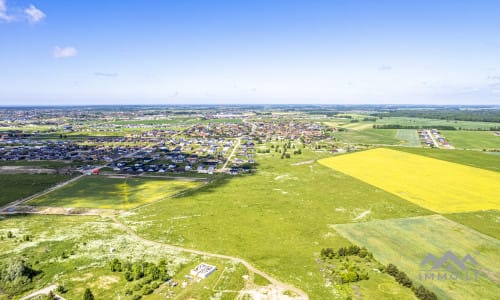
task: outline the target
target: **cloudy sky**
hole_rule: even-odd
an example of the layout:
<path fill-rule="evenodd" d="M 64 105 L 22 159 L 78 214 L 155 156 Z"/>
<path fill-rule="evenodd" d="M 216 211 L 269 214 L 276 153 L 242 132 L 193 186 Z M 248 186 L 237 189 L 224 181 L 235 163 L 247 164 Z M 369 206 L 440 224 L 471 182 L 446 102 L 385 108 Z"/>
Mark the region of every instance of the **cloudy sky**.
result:
<path fill-rule="evenodd" d="M 500 104 L 500 1 L 416 0 L 412 1 L 338 0 L 319 1 L 271 0 L 193 1 L 189 0 L 113 1 L 0 0 L 0 105 L 107 104 L 266 103 L 351 103 Z"/>

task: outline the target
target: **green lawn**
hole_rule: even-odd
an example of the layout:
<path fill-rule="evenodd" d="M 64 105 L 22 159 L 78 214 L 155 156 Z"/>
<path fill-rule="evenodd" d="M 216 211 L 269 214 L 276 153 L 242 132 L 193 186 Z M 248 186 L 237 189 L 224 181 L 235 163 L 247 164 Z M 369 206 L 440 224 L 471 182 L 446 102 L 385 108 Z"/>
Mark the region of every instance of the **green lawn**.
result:
<path fill-rule="evenodd" d="M 71 178 L 71 176 L 55 174 L 19 174 L 1 175 L 0 173 L 0 206 L 6 205 L 10 202 L 23 198 L 44 190 L 60 182 Z"/>
<path fill-rule="evenodd" d="M 179 197 L 172 201 L 162 201 L 137 209 L 134 215 L 124 217 L 125 221 L 135 226 L 140 235 L 160 241 L 244 258 L 263 270 L 306 291 L 312 299 L 332 299 L 334 294 L 333 287 L 325 287 L 325 283 L 314 257 L 323 247 L 337 247 L 349 244 L 346 240 L 331 230 L 329 224 L 356 222 L 377 219 L 426 215 L 430 212 L 395 196 L 348 176 L 317 164 L 291 165 L 298 162 L 321 158 L 326 155 L 305 150 L 303 155 L 292 155 L 292 159 L 280 159 L 278 155 L 266 154 L 258 155 L 259 170 L 253 175 L 217 180 L 185 197 Z M 365 298 L 370 298 L 369 287 Z"/>
<path fill-rule="evenodd" d="M 394 264 L 407 274 L 412 280 L 422 284 L 435 293 L 441 299 L 495 299 L 500 293 L 500 280 L 496 274 L 500 267 L 500 241 L 472 230 L 467 227 L 449 220 L 439 215 L 422 217 L 387 220 L 379 220 L 356 224 L 345 224 L 335 225 L 334 229 L 358 245 L 363 245 L 373 252 L 375 258 L 384 264 Z M 466 271 L 459 269 L 455 271 L 462 280 L 437 280 L 425 279 L 422 274 L 431 272 L 431 265 L 420 265 L 429 253 L 440 259 L 448 251 L 453 252 L 461 261 L 468 253 L 478 262 L 477 266 L 466 262 Z M 480 273 L 477 280 L 465 280 L 467 270 L 472 274 L 476 272 Z M 433 273 L 439 272 L 444 273 L 448 270 L 444 267 Z M 447 265 L 452 267 L 451 263 Z"/>
<path fill-rule="evenodd" d="M 39 206 L 73 207 L 96 208 L 123 209 L 130 209 L 146 203 L 152 202 L 167 198 L 182 191 L 199 186 L 199 182 L 176 180 L 133 178 L 113 178 L 101 176 L 88 176 L 81 179 L 51 193 L 29 201 L 28 204 Z"/>
<path fill-rule="evenodd" d="M 494 132 L 488 131 L 442 131 L 442 133 L 449 141 L 455 148 L 462 149 L 500 149 L 500 136 L 496 136 Z"/>

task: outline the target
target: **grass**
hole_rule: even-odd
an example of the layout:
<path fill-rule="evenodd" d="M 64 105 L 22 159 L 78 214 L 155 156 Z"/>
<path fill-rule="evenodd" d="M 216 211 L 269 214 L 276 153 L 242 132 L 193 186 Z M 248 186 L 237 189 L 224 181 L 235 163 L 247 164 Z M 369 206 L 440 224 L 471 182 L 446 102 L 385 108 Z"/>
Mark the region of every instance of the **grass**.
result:
<path fill-rule="evenodd" d="M 449 141 L 455 148 L 464 149 L 500 149 L 500 136 L 496 136 L 493 131 L 442 131 L 442 133 Z"/>
<path fill-rule="evenodd" d="M 342 142 L 346 143 L 359 144 L 368 144 L 391 145 L 399 145 L 399 140 L 395 136 L 397 130 L 391 129 L 367 129 L 365 130 L 351 130 L 340 132 L 335 133 L 335 137 Z"/>
<path fill-rule="evenodd" d="M 487 211 L 481 211 L 465 213 L 447 214 L 446 217 L 456 222 L 463 224 L 480 232 L 488 235 L 500 240 L 500 232 L 498 229 L 498 224 L 500 221 L 500 210 L 489 210 Z"/>
<path fill-rule="evenodd" d="M 75 207 L 92 208 L 127 209 L 133 208 L 143 204 L 152 202 L 167 198 L 186 189 L 197 187 L 201 183 L 189 181 L 176 180 L 133 178 L 114 178 L 99 176 L 88 176 L 81 179 L 51 193 L 29 201 L 28 204 L 32 205 L 41 206 Z"/>
<path fill-rule="evenodd" d="M 496 155 L 490 155 L 489 153 L 485 153 L 477 151 L 453 150 L 429 149 L 400 147 L 394 148 L 396 150 L 428 157 L 447 161 L 461 164 L 473 167 L 480 168 L 493 171 L 500 172 L 500 156 Z"/>
<path fill-rule="evenodd" d="M 440 299 L 495 299 L 500 292 L 500 280 L 495 273 L 500 267 L 500 241 L 479 233 L 464 226 L 451 221 L 441 216 L 435 215 L 434 216 L 366 222 L 364 223 L 335 225 L 334 228 L 356 244 L 366 246 L 382 264 L 393 263 L 406 273 L 412 280 L 422 284 L 437 294 Z M 420 280 L 418 275 L 429 271 L 430 266 L 420 266 L 420 264 L 429 253 L 439 258 L 443 256 L 447 251 L 451 251 L 460 259 L 470 253 L 479 265 L 466 264 L 468 271 L 472 273 L 476 270 L 480 274 L 477 280 Z M 444 268 L 438 270 L 443 273 L 448 271 Z M 457 274 L 464 275 L 462 271 Z"/>
<path fill-rule="evenodd" d="M 355 177 L 423 207 L 438 212 L 462 212 L 492 209 L 499 209 L 498 195 L 500 195 L 500 173 L 495 172 L 430 158 L 389 149 L 380 148 L 321 160 L 320 163 L 349 175 Z"/>
<path fill-rule="evenodd" d="M 395 124 L 407 126 L 420 126 L 428 128 L 435 126 L 452 126 L 458 129 L 460 128 L 462 129 L 473 130 L 475 129 L 488 130 L 492 127 L 496 127 L 500 126 L 500 123 L 488 122 L 460 121 L 454 120 L 447 120 L 433 119 L 419 118 L 397 117 L 385 117 L 382 119 L 378 119 L 375 123 L 376 125 Z"/>
<path fill-rule="evenodd" d="M 217 266 L 218 270 L 213 275 L 197 284 L 191 284 L 185 289 L 176 287 L 176 294 L 184 293 L 188 296 L 177 299 L 207 299 L 216 294 L 216 290 L 223 289 L 239 291 L 243 285 L 242 275 L 246 272 L 246 268 L 225 260 L 204 258 L 171 250 L 160 245 L 153 247 L 129 236 L 110 220 L 105 218 L 86 216 L 18 215 L 14 216 L 0 216 L 0 239 L 0 261 L 4 262 L 13 259 L 25 259 L 32 264 L 35 269 L 43 271 L 42 275 L 37 277 L 34 282 L 25 287 L 27 291 L 15 295 L 20 296 L 52 284 L 63 284 L 69 291 L 63 295 L 66 299 L 81 299 L 84 289 L 90 287 L 96 299 L 131 299 L 131 296 L 125 296 L 125 290 L 134 288 L 135 282 L 127 282 L 122 273 L 112 273 L 106 264 L 113 259 L 132 262 L 142 260 L 156 263 L 164 258 L 175 280 L 180 283 L 184 280 L 190 269 L 201 262 L 206 262 Z M 22 241 L 25 235 L 31 235 L 31 241 Z M 14 238 L 6 238 L 8 230 L 14 234 Z M 165 285 L 154 292 L 159 296 Z M 110 247 L 116 248 L 114 252 L 110 252 Z M 207 290 L 203 287 L 207 285 L 211 288 Z M 4 296 L 0 290 L 0 299 Z M 235 299 L 226 297 L 222 299 Z"/>
<path fill-rule="evenodd" d="M 417 131 L 412 129 L 397 129 L 395 137 L 400 140 L 402 141 L 401 145 L 405 146 L 414 147 L 421 147 L 421 144 Z"/>
<path fill-rule="evenodd" d="M 0 166 L 30 166 L 42 168 L 58 168 L 72 166 L 76 165 L 80 165 L 83 163 L 56 161 L 29 161 L 24 160 L 20 161 L 0 161 Z"/>
<path fill-rule="evenodd" d="M 348 245 L 348 241 L 329 229 L 329 224 L 353 222 L 375 219 L 424 215 L 431 212 L 356 179 L 317 164 L 292 165 L 298 162 L 321 158 L 327 155 L 303 149 L 303 155 L 292 155 L 292 159 L 280 159 L 278 154 L 258 154 L 259 170 L 253 175 L 235 177 L 231 179 L 220 178 L 204 187 L 172 201 L 161 201 L 136 209 L 133 215 L 125 216 L 125 221 L 134 227 L 140 235 L 167 243 L 244 258 L 264 271 L 307 292 L 312 299 L 330 299 L 341 297 L 333 287 L 326 287 L 321 273 L 315 261 L 315 254 L 324 247 Z"/>
<path fill-rule="evenodd" d="M 60 182 L 71 178 L 71 176 L 55 174 L 18 174 L 4 175 L 0 174 L 0 207 L 11 202 L 31 195 L 42 191 Z"/>

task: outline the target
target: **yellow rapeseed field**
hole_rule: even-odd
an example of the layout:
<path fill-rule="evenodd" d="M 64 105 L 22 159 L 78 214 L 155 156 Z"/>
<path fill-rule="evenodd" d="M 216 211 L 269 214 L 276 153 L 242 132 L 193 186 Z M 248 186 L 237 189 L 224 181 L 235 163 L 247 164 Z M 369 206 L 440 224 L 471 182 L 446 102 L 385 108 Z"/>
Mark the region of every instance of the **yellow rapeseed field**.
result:
<path fill-rule="evenodd" d="M 430 210 L 441 213 L 462 212 L 493 209 L 500 209 L 500 173 L 403 152 L 381 148 L 323 159 L 319 163 L 344 173 L 387 191 Z"/>

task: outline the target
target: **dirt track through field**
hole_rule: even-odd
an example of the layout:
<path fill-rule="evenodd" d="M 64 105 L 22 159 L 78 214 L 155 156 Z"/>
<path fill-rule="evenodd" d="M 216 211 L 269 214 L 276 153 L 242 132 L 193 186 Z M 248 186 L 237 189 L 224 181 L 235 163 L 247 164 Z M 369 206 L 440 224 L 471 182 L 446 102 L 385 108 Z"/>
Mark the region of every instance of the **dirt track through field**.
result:
<path fill-rule="evenodd" d="M 264 272 L 256 268 L 246 261 L 240 258 L 219 254 L 206 252 L 204 251 L 186 248 L 163 243 L 146 239 L 140 236 L 126 225 L 119 221 L 115 216 L 111 216 L 111 219 L 130 235 L 135 238 L 146 244 L 155 245 L 159 245 L 174 250 L 182 252 L 186 252 L 198 255 L 224 259 L 230 260 L 234 262 L 243 264 L 250 272 L 258 274 L 268 280 L 276 289 L 284 291 L 290 291 L 296 294 L 299 297 L 294 299 L 308 300 L 309 298 L 307 294 L 303 291 L 291 285 L 281 282 Z"/>

